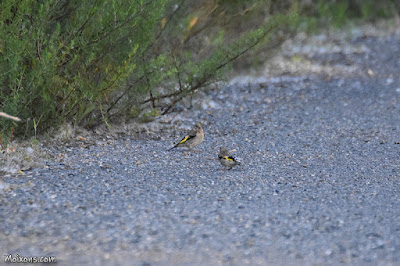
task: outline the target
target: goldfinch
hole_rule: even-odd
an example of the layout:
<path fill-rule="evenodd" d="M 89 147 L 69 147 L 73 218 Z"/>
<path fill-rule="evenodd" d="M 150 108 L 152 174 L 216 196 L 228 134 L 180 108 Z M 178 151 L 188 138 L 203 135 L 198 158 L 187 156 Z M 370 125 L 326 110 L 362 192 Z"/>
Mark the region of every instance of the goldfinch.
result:
<path fill-rule="evenodd" d="M 202 127 L 202 123 L 198 122 L 197 122 L 191 131 L 184 137 L 183 137 L 181 141 L 167 151 L 174 149 L 172 148 L 181 147 L 187 147 L 191 150 L 194 147 L 202 143 L 204 139 L 204 132 Z"/>
<path fill-rule="evenodd" d="M 232 169 L 235 165 L 240 165 L 240 162 L 236 161 L 235 158 L 232 157 L 229 152 L 225 147 L 221 147 L 220 150 L 218 157 L 221 164 L 224 166 L 228 167 L 228 170 Z"/>

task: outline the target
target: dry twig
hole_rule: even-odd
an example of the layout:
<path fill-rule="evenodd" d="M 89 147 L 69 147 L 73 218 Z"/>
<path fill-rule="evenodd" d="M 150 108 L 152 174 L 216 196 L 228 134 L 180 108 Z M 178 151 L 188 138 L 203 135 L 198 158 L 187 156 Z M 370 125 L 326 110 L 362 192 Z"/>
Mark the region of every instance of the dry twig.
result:
<path fill-rule="evenodd" d="M 17 117 L 9 115 L 3 112 L 0 112 L 0 116 L 10 119 L 17 121 L 21 121 L 21 119 Z"/>

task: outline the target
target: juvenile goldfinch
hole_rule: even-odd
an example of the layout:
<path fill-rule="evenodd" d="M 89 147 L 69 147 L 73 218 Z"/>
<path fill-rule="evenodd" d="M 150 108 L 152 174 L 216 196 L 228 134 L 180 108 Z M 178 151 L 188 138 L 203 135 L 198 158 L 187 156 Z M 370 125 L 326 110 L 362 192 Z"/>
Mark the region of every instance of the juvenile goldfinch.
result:
<path fill-rule="evenodd" d="M 232 169 L 235 165 L 240 165 L 240 162 L 236 161 L 235 158 L 232 157 L 229 152 L 225 147 L 221 147 L 220 150 L 218 157 L 220 162 L 223 166 L 225 166 L 229 167 L 228 170 Z"/>
<path fill-rule="evenodd" d="M 197 122 L 191 131 L 184 137 L 183 137 L 181 141 L 174 146 L 172 148 L 168 149 L 168 151 L 174 148 L 179 147 L 187 147 L 191 150 L 194 147 L 202 143 L 204 139 L 204 132 L 202 127 L 202 123 L 198 122 Z"/>

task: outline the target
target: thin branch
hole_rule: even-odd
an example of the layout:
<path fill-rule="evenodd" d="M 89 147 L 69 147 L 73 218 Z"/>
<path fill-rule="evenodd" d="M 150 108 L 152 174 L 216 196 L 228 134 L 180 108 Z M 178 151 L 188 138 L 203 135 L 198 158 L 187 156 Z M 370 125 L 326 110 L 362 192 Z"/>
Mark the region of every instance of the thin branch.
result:
<path fill-rule="evenodd" d="M 0 112 L 0 116 L 3 117 L 17 121 L 21 121 L 21 119 L 17 117 L 9 115 L 3 112 Z"/>
<path fill-rule="evenodd" d="M 155 97 L 153 98 L 156 100 L 160 100 L 165 98 L 169 98 L 175 96 L 176 96 L 184 92 L 185 91 L 176 91 L 168 94 L 162 95 Z M 142 105 L 151 101 L 152 100 L 148 99 L 146 100 L 141 102 Z"/>
<path fill-rule="evenodd" d="M 144 78 L 144 76 L 141 77 L 135 81 L 134 82 L 134 83 L 127 88 L 122 95 L 115 100 L 107 110 L 107 113 L 109 113 L 114 107 L 126 94 L 133 86 L 134 85 Z"/>
<path fill-rule="evenodd" d="M 115 49 L 119 47 L 118 45 L 113 45 L 109 46 L 104 46 L 104 47 L 101 52 L 97 53 L 98 56 L 91 61 L 86 68 L 87 69 L 91 68 L 94 65 Z M 121 43 L 127 39 L 128 39 L 131 33 L 130 31 L 129 33 L 117 40 L 115 43 Z"/>
<path fill-rule="evenodd" d="M 146 51 L 152 47 L 156 42 L 167 27 L 168 25 L 172 20 L 175 15 L 181 8 L 186 0 L 182 0 L 180 4 L 179 4 L 177 8 L 170 16 L 164 27 L 165 28 L 162 28 L 158 35 L 154 38 L 153 42 L 150 44 L 146 50 Z"/>
<path fill-rule="evenodd" d="M 49 8 L 48 13 L 49 14 L 53 11 L 60 1 L 61 0 L 57 0 L 52 7 Z"/>
<path fill-rule="evenodd" d="M 239 53 L 222 63 L 215 68 L 215 71 L 209 73 L 214 73 L 212 74 L 208 74 L 204 76 L 203 77 L 196 85 L 187 90 L 183 93 L 180 96 L 178 92 L 172 93 L 178 95 L 179 95 L 166 109 L 162 114 L 163 115 L 167 113 L 173 106 L 184 98 L 184 96 L 191 92 L 193 92 L 204 85 L 205 82 L 214 76 L 217 71 L 224 67 L 228 64 L 232 62 L 242 55 L 246 53 L 253 48 L 263 40 L 271 31 L 277 27 L 278 27 L 279 23 L 276 23 L 273 25 L 267 30 L 252 44 L 243 50 Z M 166 95 L 161 95 L 156 98 L 156 100 L 163 98 L 166 98 Z"/>
<path fill-rule="evenodd" d="M 94 11 L 95 8 L 98 2 L 97 0 L 96 1 L 92 7 L 91 11 L 90 11 L 89 15 L 85 21 L 74 34 L 72 34 L 66 43 L 68 43 L 73 39 L 74 39 L 77 34 L 83 31 L 84 28 L 89 21 L 93 16 L 95 12 Z"/>
<path fill-rule="evenodd" d="M 77 10 L 79 6 L 77 5 L 73 6 L 70 10 L 67 10 L 69 1 L 68 3 L 68 1 L 64 3 L 63 3 L 61 7 L 59 8 L 60 12 L 62 9 L 66 9 L 66 12 L 61 14 L 54 18 L 55 17 L 50 17 L 51 20 L 59 21 L 60 20 L 72 13 L 76 10 Z M 53 10 L 49 10 L 48 14 L 49 12 Z M 56 4 L 58 4 L 57 2 Z"/>
<path fill-rule="evenodd" d="M 127 19 L 116 27 L 114 26 L 110 31 L 105 33 L 99 38 L 88 42 L 86 45 L 90 45 L 97 42 L 101 41 L 109 36 L 117 30 L 118 30 L 130 22 L 142 13 L 144 9 L 142 8 L 139 12 L 132 15 Z M 145 7 L 151 4 L 154 1 L 149 1 L 142 6 Z"/>
<path fill-rule="evenodd" d="M 177 71 L 177 76 L 179 84 L 179 90 L 182 91 L 182 85 L 181 80 L 180 73 L 176 60 L 175 56 L 173 59 L 175 68 Z"/>

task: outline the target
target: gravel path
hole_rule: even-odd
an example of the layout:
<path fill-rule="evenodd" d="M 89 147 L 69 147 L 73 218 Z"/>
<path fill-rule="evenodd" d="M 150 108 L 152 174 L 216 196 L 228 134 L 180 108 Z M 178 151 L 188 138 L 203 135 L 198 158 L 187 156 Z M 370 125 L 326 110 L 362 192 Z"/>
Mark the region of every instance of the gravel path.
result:
<path fill-rule="evenodd" d="M 22 175 L 7 175 L 0 178 L 0 249 L 4 255 L 37 256 L 56 256 L 59 264 L 124 265 L 208 264 L 212 265 L 227 264 L 336 265 L 342 263 L 356 265 L 400 265 L 400 34 L 382 38 L 367 37 L 351 40 L 354 45 L 361 43 L 369 48 L 367 52 L 346 54 L 334 53 L 315 56 L 311 60 L 338 65 L 352 63 L 363 75 L 334 76 L 327 79 L 315 75 L 285 76 L 247 85 L 231 85 L 208 94 L 215 108 L 188 113 L 192 121 L 201 120 L 205 122 L 205 142 L 190 154 L 178 149 L 166 151 L 181 136 L 179 128 L 159 132 L 160 137 L 133 139 L 127 137 L 98 141 L 93 145 L 78 145 L 53 148 L 67 155 L 63 159 L 48 162 L 49 168 L 29 171 Z M 234 154 L 243 164 L 226 172 L 216 159 L 220 145 L 237 150 Z"/>

